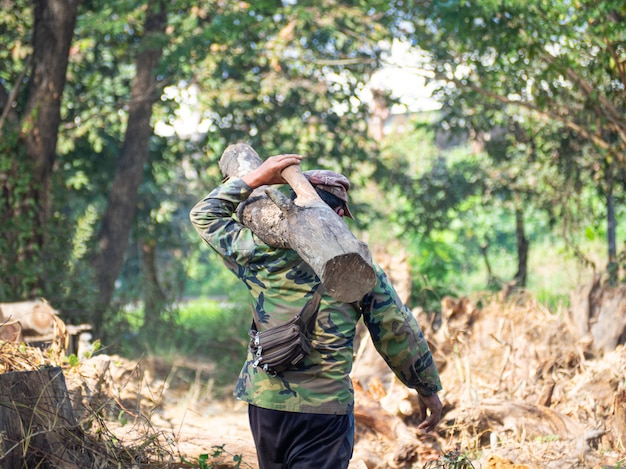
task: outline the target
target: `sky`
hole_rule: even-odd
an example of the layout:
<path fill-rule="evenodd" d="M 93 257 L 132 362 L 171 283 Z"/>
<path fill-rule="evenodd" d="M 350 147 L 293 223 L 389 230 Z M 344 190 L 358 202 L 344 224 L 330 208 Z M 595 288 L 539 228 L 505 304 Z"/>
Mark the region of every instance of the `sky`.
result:
<path fill-rule="evenodd" d="M 399 99 L 407 107 L 399 106 L 391 109 L 391 113 L 399 113 L 437 110 L 441 106 L 431 97 L 436 85 L 432 83 L 427 83 L 427 79 L 432 78 L 433 74 L 429 70 L 427 55 L 422 51 L 416 49 L 409 44 L 395 41 L 390 48 L 391 52 L 384 67 L 380 70 L 374 73 L 366 88 L 366 92 L 372 89 L 378 89 L 390 91 L 392 96 Z M 367 95 L 362 99 L 370 99 Z"/>
<path fill-rule="evenodd" d="M 371 90 L 376 89 L 389 91 L 392 97 L 399 99 L 402 104 L 391 108 L 391 114 L 398 114 L 438 110 L 440 106 L 431 96 L 436 85 L 429 80 L 433 75 L 429 70 L 427 54 L 413 47 L 409 44 L 396 41 L 389 47 L 390 52 L 383 67 L 372 75 L 371 79 L 364 89 L 363 93 L 359 98 L 367 102 L 371 102 Z M 162 136 L 172 136 L 176 133 L 180 138 L 193 139 L 205 133 L 211 124 L 207 119 L 203 119 L 198 98 L 199 89 L 195 86 L 187 87 L 176 87 L 172 86 L 165 89 L 166 97 L 175 99 L 181 104 L 175 116 L 169 123 L 160 121 L 156 123 L 155 132 Z M 331 79 L 342 79 L 334 75 Z"/>

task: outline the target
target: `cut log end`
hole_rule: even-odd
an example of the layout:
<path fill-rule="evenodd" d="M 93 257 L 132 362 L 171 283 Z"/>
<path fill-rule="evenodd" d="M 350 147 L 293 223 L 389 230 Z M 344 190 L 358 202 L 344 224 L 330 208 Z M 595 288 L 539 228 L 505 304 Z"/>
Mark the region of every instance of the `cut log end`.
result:
<path fill-rule="evenodd" d="M 224 152 L 219 162 L 219 166 L 222 173 L 225 177 L 240 177 L 257 168 L 262 164 L 262 160 L 253 148 L 248 145 L 241 143 L 228 146 Z"/>
<path fill-rule="evenodd" d="M 364 295 L 371 291 L 374 287 L 376 283 L 376 276 L 374 271 L 370 262 L 357 253 L 349 253 L 331 258 L 324 266 L 321 279 L 327 291 L 332 297 L 341 302 L 350 303 L 360 301 Z"/>

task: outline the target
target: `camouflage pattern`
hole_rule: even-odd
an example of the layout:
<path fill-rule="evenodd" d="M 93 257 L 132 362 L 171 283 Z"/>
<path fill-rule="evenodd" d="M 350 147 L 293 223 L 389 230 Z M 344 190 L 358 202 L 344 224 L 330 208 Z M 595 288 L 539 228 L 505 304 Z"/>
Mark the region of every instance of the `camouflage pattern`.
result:
<path fill-rule="evenodd" d="M 423 395 L 431 395 L 441 389 L 440 378 L 426 341 L 413 315 L 401 301 L 382 269 L 376 264 L 377 282 L 375 288 L 358 303 L 347 304 L 338 302 L 327 294 L 323 296 L 312 337 L 313 351 L 295 368 L 273 376 L 253 367 L 250 352 L 242 370 L 235 391 L 236 398 L 263 408 L 286 411 L 328 414 L 348 414 L 353 412 L 354 394 L 349 374 L 352 368 L 357 320 L 362 317 L 379 352 L 400 380 Z M 294 250 L 269 247 L 234 217 L 237 206 L 251 194 L 252 189 L 239 178 L 233 178 L 216 188 L 193 208 L 190 214 L 191 221 L 203 240 L 220 254 L 228 268 L 247 286 L 257 325 L 262 330 L 288 320 L 300 311 L 321 281 Z"/>

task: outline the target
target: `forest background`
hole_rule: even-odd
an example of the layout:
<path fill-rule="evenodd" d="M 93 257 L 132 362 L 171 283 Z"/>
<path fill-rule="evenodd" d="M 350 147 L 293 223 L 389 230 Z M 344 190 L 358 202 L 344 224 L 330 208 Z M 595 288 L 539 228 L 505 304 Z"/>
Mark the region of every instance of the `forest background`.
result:
<path fill-rule="evenodd" d="M 479 291 L 525 290 L 556 313 L 568 305 L 571 291 L 597 273 L 613 286 L 624 281 L 626 130 L 626 5 L 621 1 L 536 0 L 531 2 L 496 1 L 330 0 L 187 1 L 3 0 L 0 26 L 0 302 L 46 298 L 69 324 L 90 323 L 107 350 L 124 353 L 195 354 L 238 367 L 249 321 L 243 305 L 246 294 L 194 232 L 188 220 L 189 208 L 221 181 L 217 162 L 228 144 L 247 142 L 263 157 L 292 151 L 306 155 L 302 168 L 323 167 L 344 173 L 352 180 L 350 228 L 373 248 L 395 255 L 404 252 L 412 273 L 410 305 L 437 313 L 444 295 L 463 296 Z M 427 91 L 428 100 L 408 101 L 402 90 Z M 391 52 L 398 46 L 406 52 L 401 58 Z M 379 82 L 382 72 L 396 80 Z"/>

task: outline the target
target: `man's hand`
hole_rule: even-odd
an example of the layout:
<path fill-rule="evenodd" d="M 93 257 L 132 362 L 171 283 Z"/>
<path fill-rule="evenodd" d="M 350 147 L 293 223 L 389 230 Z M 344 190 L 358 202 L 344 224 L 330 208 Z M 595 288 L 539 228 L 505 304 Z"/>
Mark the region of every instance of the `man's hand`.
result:
<path fill-rule="evenodd" d="M 282 170 L 289 166 L 301 163 L 302 156 L 297 154 L 282 154 L 269 157 L 257 168 L 244 175 L 241 179 L 249 186 L 254 189 L 263 185 L 283 184 L 287 182 L 281 176 Z"/>
<path fill-rule="evenodd" d="M 418 395 L 418 399 L 420 411 L 420 416 L 422 421 L 418 427 L 418 430 L 425 432 L 430 432 L 434 430 L 442 417 L 442 404 L 437 394 L 429 396 Z"/>

